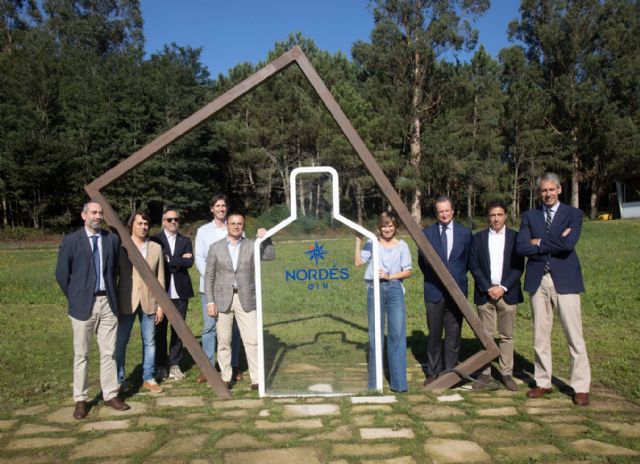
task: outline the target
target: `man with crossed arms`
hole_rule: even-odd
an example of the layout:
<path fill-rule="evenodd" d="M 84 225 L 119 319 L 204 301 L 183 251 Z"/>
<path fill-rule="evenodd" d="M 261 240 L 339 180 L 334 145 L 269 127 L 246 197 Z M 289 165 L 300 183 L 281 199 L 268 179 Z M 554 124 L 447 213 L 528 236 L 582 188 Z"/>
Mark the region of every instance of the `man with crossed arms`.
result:
<path fill-rule="evenodd" d="M 570 384 L 574 391 L 573 403 L 583 407 L 589 404 L 590 367 L 582 329 L 580 293 L 585 291 L 579 262 L 575 247 L 580 237 L 583 212 L 560 202 L 559 197 L 562 191 L 559 176 L 553 173 L 545 173 L 537 180 L 538 190 L 542 203 L 541 207 L 527 211 L 523 215 L 516 247 L 518 254 L 528 257 L 524 287 L 530 293 L 534 326 L 535 376 L 536 384 L 526 395 L 531 398 L 538 398 L 552 392 L 552 375 L 551 336 L 554 308 L 558 312 L 569 347 L 570 361 Z"/>

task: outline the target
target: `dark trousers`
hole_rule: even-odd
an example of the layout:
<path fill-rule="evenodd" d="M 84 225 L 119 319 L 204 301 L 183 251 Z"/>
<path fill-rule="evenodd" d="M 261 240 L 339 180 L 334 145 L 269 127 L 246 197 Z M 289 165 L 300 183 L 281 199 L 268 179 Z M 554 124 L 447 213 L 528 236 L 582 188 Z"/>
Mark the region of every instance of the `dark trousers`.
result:
<path fill-rule="evenodd" d="M 427 345 L 427 375 L 438 375 L 444 371 L 448 371 L 452 369 L 456 366 L 458 359 L 461 341 L 461 329 L 463 317 L 461 312 L 450 297 L 445 297 L 436 303 L 426 302 L 425 300 L 427 324 L 429 331 Z M 442 339 L 443 328 L 444 330 L 444 343 Z M 444 360 L 442 354 L 444 349 Z"/>
<path fill-rule="evenodd" d="M 183 343 L 171 324 L 171 332 L 169 350 L 169 356 L 167 356 L 167 328 L 169 324 L 167 316 L 156 327 L 155 333 L 156 351 L 156 366 L 175 366 L 179 364 L 183 356 Z M 188 300 L 180 299 L 171 299 L 183 320 L 186 319 L 186 315 L 188 306 Z"/>

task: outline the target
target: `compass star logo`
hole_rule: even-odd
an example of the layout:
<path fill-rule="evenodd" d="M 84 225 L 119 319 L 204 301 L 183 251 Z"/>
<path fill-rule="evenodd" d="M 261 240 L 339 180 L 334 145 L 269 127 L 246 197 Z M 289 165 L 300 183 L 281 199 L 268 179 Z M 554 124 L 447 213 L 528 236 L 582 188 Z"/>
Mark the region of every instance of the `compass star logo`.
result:
<path fill-rule="evenodd" d="M 319 261 L 325 259 L 325 255 L 329 252 L 324 249 L 324 245 L 319 245 L 318 241 L 316 240 L 313 246 L 310 246 L 308 251 L 305 252 L 305 254 L 309 255 L 309 259 L 315 261 L 316 266 L 318 265 Z"/>

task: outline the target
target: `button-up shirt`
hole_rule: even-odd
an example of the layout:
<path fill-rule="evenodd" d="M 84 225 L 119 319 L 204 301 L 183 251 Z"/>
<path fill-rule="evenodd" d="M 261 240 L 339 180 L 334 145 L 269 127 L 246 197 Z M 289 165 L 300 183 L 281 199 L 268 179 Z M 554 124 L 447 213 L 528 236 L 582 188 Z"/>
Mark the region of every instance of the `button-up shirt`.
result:
<path fill-rule="evenodd" d="M 99 253 L 100 265 L 101 272 L 99 290 L 102 291 L 106 291 L 104 271 L 104 264 L 102 248 L 102 237 L 100 233 L 91 233 L 85 226 L 85 231 L 89 240 L 92 251 L 93 253 L 93 236 L 96 235 L 98 236 L 97 244 Z"/>
<path fill-rule="evenodd" d="M 493 285 L 500 285 L 502 277 L 503 271 L 504 252 L 506 233 L 506 224 L 501 230 L 497 232 L 490 228 L 489 231 L 488 243 L 491 275 L 491 281 Z"/>
<path fill-rule="evenodd" d="M 448 225 L 444 226 L 444 225 L 440 223 L 439 226 L 439 231 L 440 235 L 442 234 L 442 230 L 446 227 L 447 246 L 446 255 L 448 260 L 449 258 L 452 250 L 453 244 L 453 219 Z"/>
<path fill-rule="evenodd" d="M 175 251 L 176 235 L 171 233 L 165 229 L 164 232 L 168 242 L 170 249 L 170 253 L 172 257 Z M 170 272 L 169 295 L 171 299 L 178 299 L 179 297 L 178 293 L 175 286 L 174 275 Z"/>

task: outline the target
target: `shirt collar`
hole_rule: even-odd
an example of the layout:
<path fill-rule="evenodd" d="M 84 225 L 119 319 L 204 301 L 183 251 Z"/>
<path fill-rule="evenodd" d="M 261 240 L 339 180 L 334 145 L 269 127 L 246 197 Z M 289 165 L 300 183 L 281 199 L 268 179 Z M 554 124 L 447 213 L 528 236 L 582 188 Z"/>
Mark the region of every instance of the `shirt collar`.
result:
<path fill-rule="evenodd" d="M 88 238 L 90 238 L 94 236 L 96 236 L 101 237 L 100 230 L 97 231 L 97 232 L 86 228 L 85 226 L 84 228 L 85 232 Z"/>
<path fill-rule="evenodd" d="M 236 246 L 242 242 L 245 238 L 244 236 L 241 236 L 238 240 L 236 244 L 233 246 Z M 234 245 L 233 244 L 229 238 L 228 239 L 228 235 L 226 238 L 226 242 L 227 246 L 232 245 Z"/>
<path fill-rule="evenodd" d="M 172 233 L 166 229 L 163 229 L 164 232 L 167 238 L 173 238 L 175 239 L 177 235 L 177 233 Z"/>
<path fill-rule="evenodd" d="M 489 234 L 492 235 L 504 235 L 506 230 L 506 224 L 501 228 L 502 229 L 496 232 L 490 226 L 489 229 Z"/>

